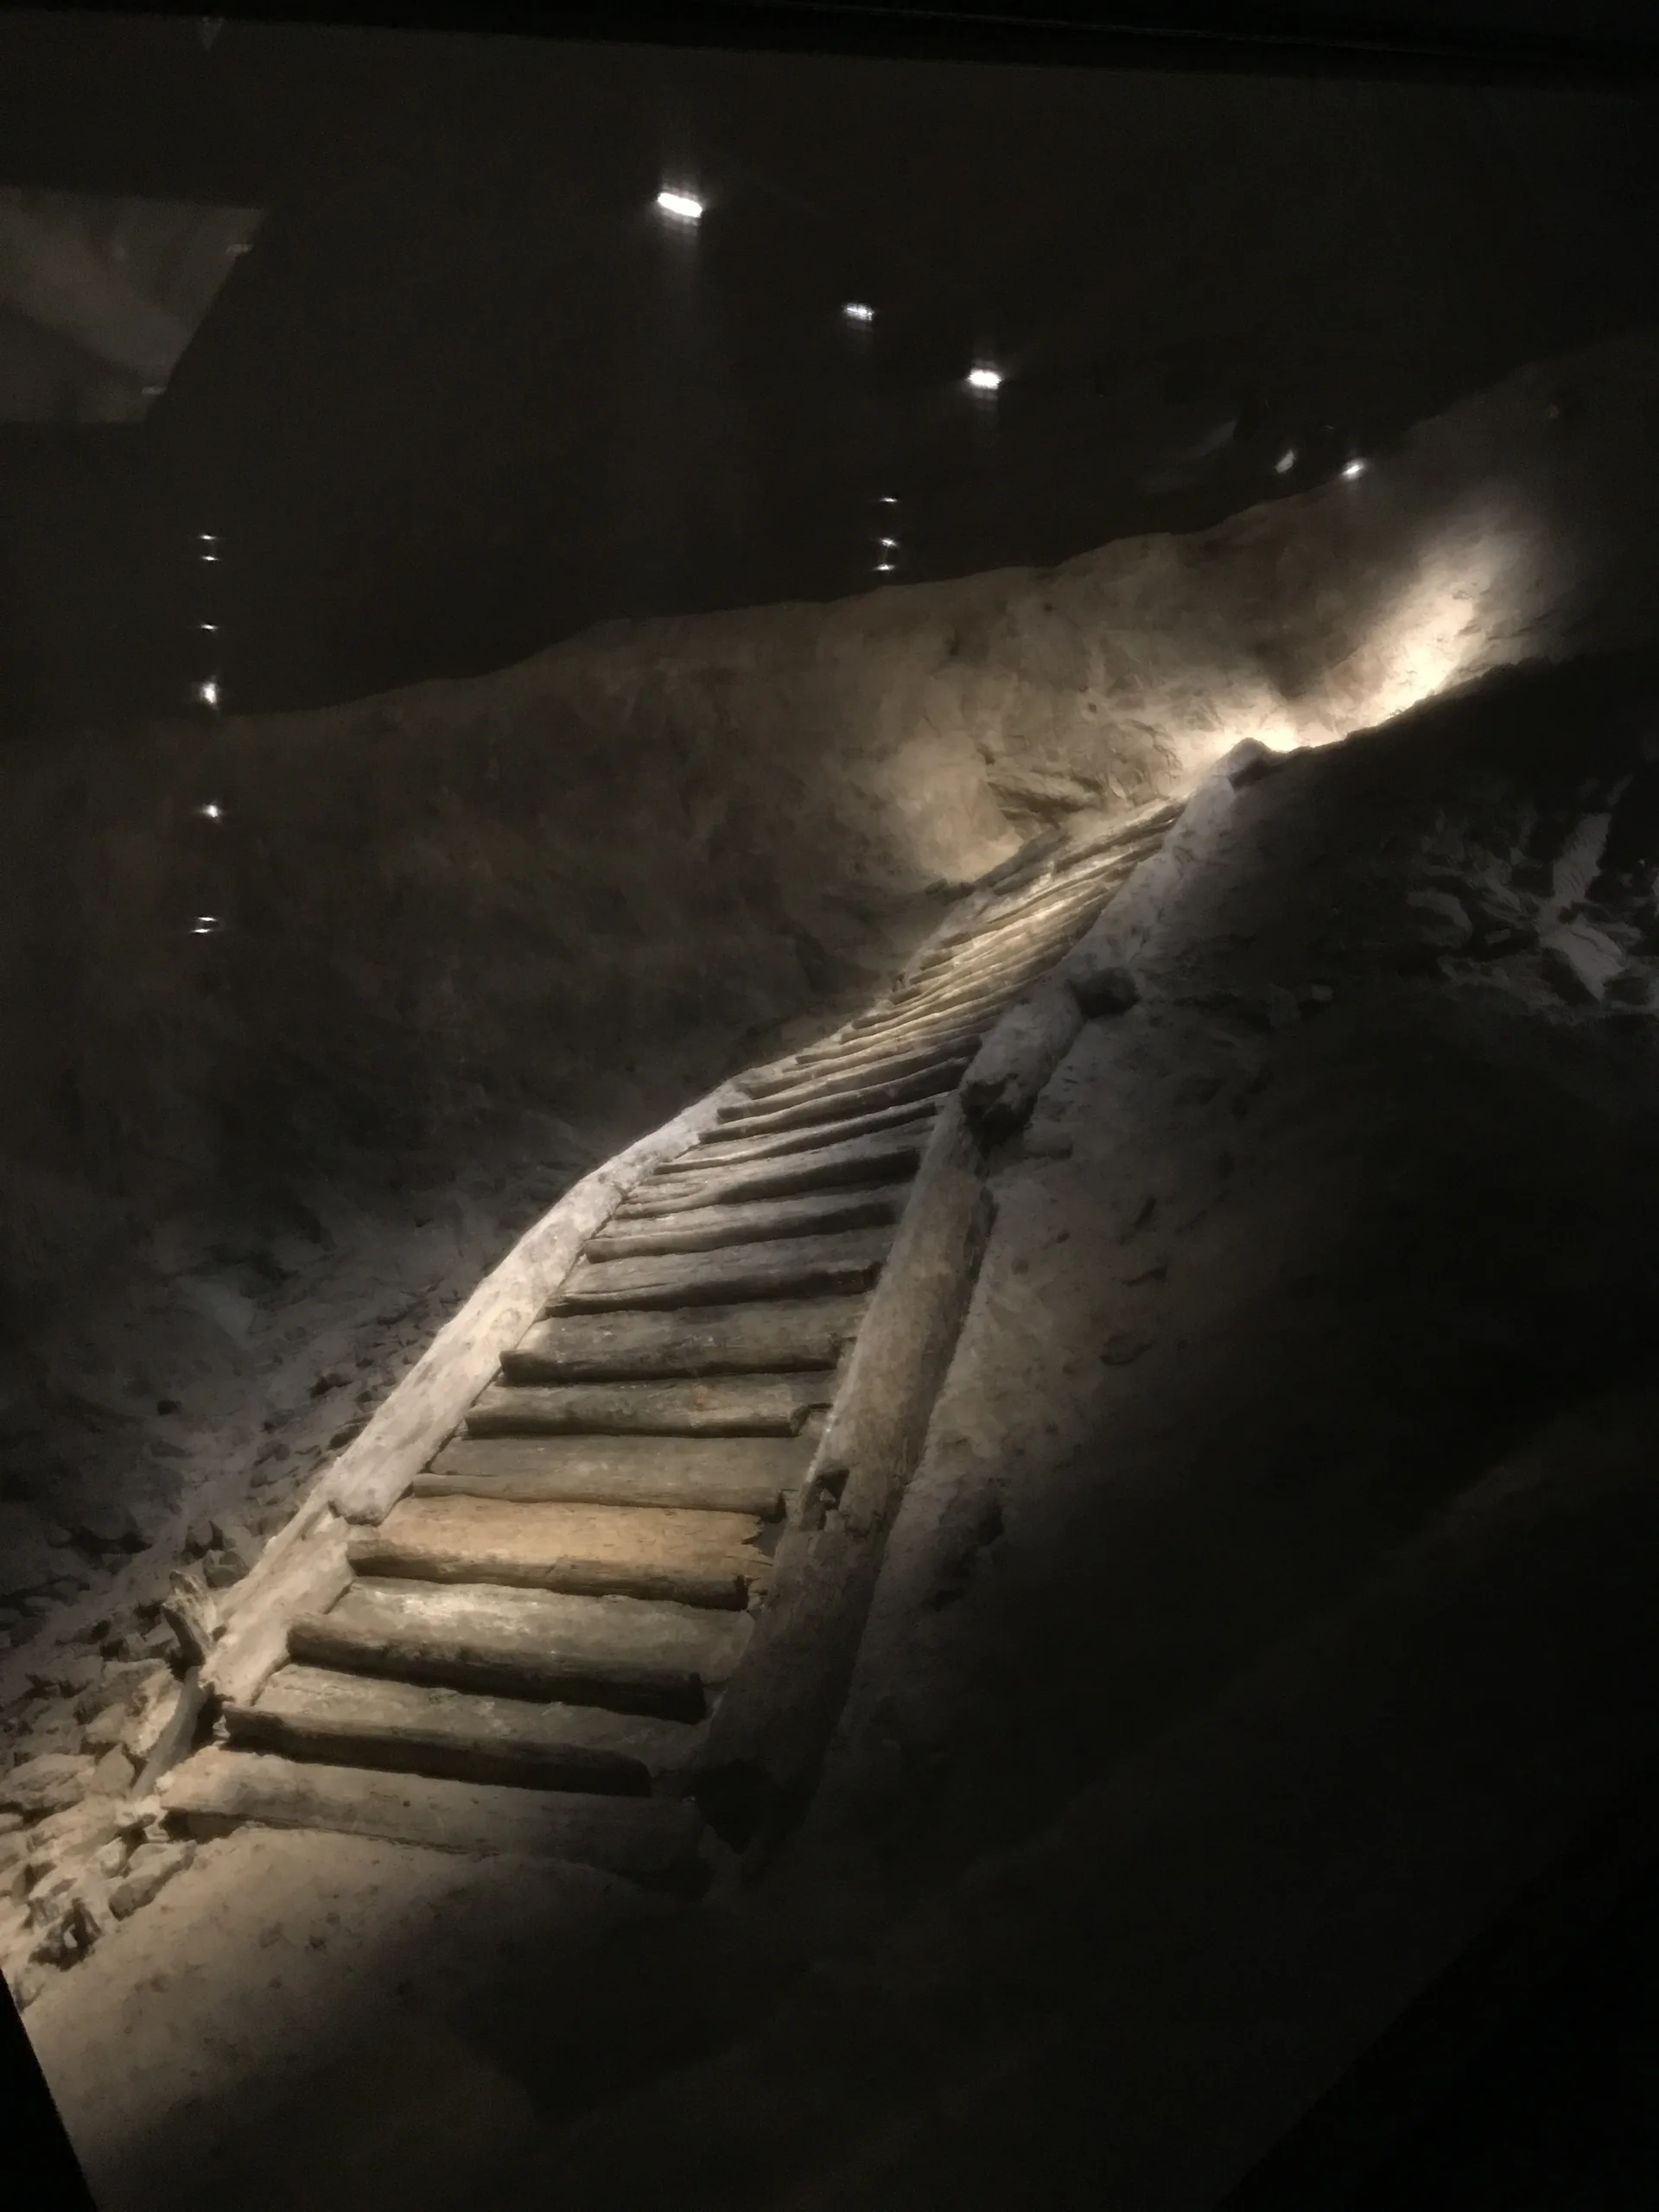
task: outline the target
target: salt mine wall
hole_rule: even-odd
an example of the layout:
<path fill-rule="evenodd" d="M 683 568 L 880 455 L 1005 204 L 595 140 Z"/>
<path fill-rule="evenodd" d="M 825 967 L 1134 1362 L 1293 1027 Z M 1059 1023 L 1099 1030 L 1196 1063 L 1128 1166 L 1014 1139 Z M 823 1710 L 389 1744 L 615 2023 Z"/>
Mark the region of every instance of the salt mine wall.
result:
<path fill-rule="evenodd" d="M 0 1291 L 13 1348 L 0 1388 L 0 1478 L 18 1521 L 9 1625 L 97 1574 L 62 1539 L 138 1540 L 98 1498 L 153 1497 L 163 1516 L 282 1430 L 302 1460 L 353 1423 L 442 1310 L 578 1169 L 852 999 L 938 918 L 944 899 L 1050 823 L 1181 791 L 1239 738 L 1319 745 L 1503 665 L 1650 639 L 1659 486 L 1651 419 L 1659 342 L 1646 334 L 1516 375 L 1365 461 L 1364 474 L 1259 506 L 1204 534 L 1123 540 L 1048 571 L 1009 570 L 838 601 L 606 625 L 488 678 L 428 684 L 315 713 L 221 718 L 3 752 L 0 1015 L 10 1049 L 0 1112 Z"/>

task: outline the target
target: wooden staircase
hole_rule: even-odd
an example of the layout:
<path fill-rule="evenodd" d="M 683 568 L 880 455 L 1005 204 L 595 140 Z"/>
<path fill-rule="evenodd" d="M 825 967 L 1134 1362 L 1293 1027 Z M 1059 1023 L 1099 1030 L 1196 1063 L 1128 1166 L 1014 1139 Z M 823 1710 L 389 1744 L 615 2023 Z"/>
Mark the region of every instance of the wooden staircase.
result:
<path fill-rule="evenodd" d="M 767 1599 L 778 1541 L 798 1516 L 815 1455 L 938 1116 L 992 1025 L 1078 939 L 1132 868 L 1160 844 L 1177 810 L 1166 806 L 1090 844 L 1065 846 L 988 878 L 879 1001 L 824 1041 L 744 1077 L 700 1136 L 651 1168 L 586 1243 L 538 1319 L 499 1347 L 499 1372 L 381 1518 L 342 1531 L 343 1562 L 290 1605 L 274 1669 L 219 1695 L 213 1738 L 164 1777 L 162 1795 L 175 1824 L 207 1833 L 242 1821 L 339 1829 L 469 1851 L 531 1851 L 593 1864 L 644 1881 L 696 1885 L 702 1823 L 692 1793 L 713 1714 L 740 1669 Z"/>

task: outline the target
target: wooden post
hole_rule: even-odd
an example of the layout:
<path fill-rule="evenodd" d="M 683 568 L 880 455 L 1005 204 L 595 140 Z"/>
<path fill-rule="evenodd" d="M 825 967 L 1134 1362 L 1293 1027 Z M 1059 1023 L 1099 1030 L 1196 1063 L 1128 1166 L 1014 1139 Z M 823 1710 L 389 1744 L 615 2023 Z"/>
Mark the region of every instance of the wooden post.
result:
<path fill-rule="evenodd" d="M 693 1789 L 709 1824 L 734 1845 L 763 1847 L 804 1810 L 846 1695 L 889 1529 L 920 1452 L 988 1237 L 993 1210 L 980 1138 L 954 1098 L 941 1115 L 810 1472 L 799 1517 L 780 1542 L 770 1593 L 748 1645 L 715 1710 Z"/>

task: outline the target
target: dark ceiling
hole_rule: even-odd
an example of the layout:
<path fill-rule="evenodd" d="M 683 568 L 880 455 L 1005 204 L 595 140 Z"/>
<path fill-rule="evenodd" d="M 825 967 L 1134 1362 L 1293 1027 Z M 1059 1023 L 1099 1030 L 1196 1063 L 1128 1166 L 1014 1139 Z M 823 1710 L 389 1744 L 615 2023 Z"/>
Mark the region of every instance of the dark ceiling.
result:
<path fill-rule="evenodd" d="M 228 707 L 298 706 L 508 663 L 598 619 L 842 594 L 879 586 L 877 538 L 899 538 L 894 582 L 1068 556 L 1126 531 L 1198 524 L 1310 479 L 1522 360 L 1659 316 L 1659 143 L 1648 93 L 742 54 L 228 22 L 208 44 L 188 18 L 0 16 L 0 185 L 259 207 L 269 213 L 143 424 L 0 428 L 0 728 L 14 734 L 172 711 L 214 663 Z M 653 196 L 677 181 L 702 193 L 709 212 L 692 232 L 664 222 Z M 989 402 L 963 383 L 978 359 L 1007 377 Z M 855 298 L 878 309 L 867 328 L 841 313 Z M 200 531 L 219 534 L 218 565 L 200 563 Z"/>

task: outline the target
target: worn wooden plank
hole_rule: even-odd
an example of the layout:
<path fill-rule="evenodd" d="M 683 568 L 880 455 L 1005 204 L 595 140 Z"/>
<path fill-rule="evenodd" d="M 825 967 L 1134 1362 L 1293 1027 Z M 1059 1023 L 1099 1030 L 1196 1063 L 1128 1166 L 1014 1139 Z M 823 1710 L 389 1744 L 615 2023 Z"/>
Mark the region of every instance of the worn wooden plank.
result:
<path fill-rule="evenodd" d="M 825 1146 L 823 1132 L 809 1128 L 777 1132 L 767 1135 L 703 1141 L 664 1167 L 630 1199 L 616 1217 L 632 1219 L 668 1205 L 687 1203 L 678 1186 L 683 1179 L 696 1179 L 721 1167 L 815 1152 Z M 923 1141 L 938 1110 L 939 1100 L 903 1103 L 837 1123 L 834 1142 L 839 1146 L 877 1135 L 904 1132 Z"/>
<path fill-rule="evenodd" d="M 556 1313 L 592 1312 L 607 1308 L 677 1307 L 775 1297 L 796 1299 L 863 1289 L 875 1279 L 892 1241 L 892 1230 L 884 1227 L 824 1236 L 783 1238 L 705 1253 L 658 1255 L 578 1265 L 553 1303 Z"/>
<path fill-rule="evenodd" d="M 861 1334 L 813 1465 L 800 1526 L 787 1534 L 777 1554 L 770 1596 L 757 1616 L 755 1635 L 712 1719 L 697 1795 L 713 1824 L 738 1846 L 776 1832 L 803 1808 L 847 1691 L 890 1525 L 921 1448 L 988 1236 L 992 1208 L 981 1143 L 957 1103 L 941 1118 L 884 1278 Z"/>
<path fill-rule="evenodd" d="M 696 1721 L 705 1714 L 705 1688 L 727 1679 L 748 1637 L 748 1615 L 617 1596 L 587 1597 L 488 1586 L 432 1586 L 369 1580 L 357 1582 L 327 1615 L 302 1616 L 290 1627 L 289 1656 L 301 1662 L 499 1694 L 535 1697 Z"/>
<path fill-rule="evenodd" d="M 908 1181 L 897 1185 L 721 1206 L 683 1206 L 677 1213 L 642 1222 L 615 1220 L 587 1246 L 584 1256 L 596 1263 L 619 1258 L 710 1251 L 734 1244 L 892 1224 L 898 1218 L 908 1188 Z"/>
<path fill-rule="evenodd" d="M 918 1163 L 933 1121 L 907 1121 L 892 1129 L 842 1141 L 817 1131 L 811 1149 L 772 1159 L 761 1159 L 687 1178 L 685 1187 L 702 1203 L 725 1203 L 839 1187 L 889 1182 L 912 1173 Z"/>
<path fill-rule="evenodd" d="M 850 1041 L 843 1049 L 812 1060 L 796 1061 L 740 1080 L 745 1096 L 769 1105 L 792 1103 L 804 1095 L 832 1096 L 872 1080 L 894 1078 L 932 1065 L 957 1051 L 969 1050 L 983 1027 L 983 1016 L 970 1009 L 965 1016 L 947 1008 L 944 1014 L 915 1023 L 907 1035 Z"/>
<path fill-rule="evenodd" d="M 467 1414 L 466 1430 L 473 1437 L 589 1434 L 683 1436 L 791 1436 L 798 1433 L 810 1409 L 828 1404 L 834 1393 L 833 1370 L 798 1373 L 721 1376 L 674 1382 L 594 1383 L 556 1386 L 512 1385 L 485 1390 Z"/>
<path fill-rule="evenodd" d="M 849 1090 L 813 1095 L 785 1107 L 746 1113 L 734 1112 L 721 1125 L 733 1134 L 758 1135 L 781 1128 L 822 1127 L 828 1139 L 841 1122 L 882 1107 L 933 1097 L 953 1089 L 970 1055 L 960 1051 L 912 1075 L 879 1082 L 863 1083 Z"/>
<path fill-rule="evenodd" d="M 1082 1030 L 1084 1016 L 1076 995 L 1064 981 L 1050 980 L 1007 1011 L 985 1041 L 963 1079 L 960 1094 L 965 1115 L 989 1141 L 1002 1141 L 1026 1126 L 1039 1096 Z"/>
<path fill-rule="evenodd" d="M 350 1544 L 350 1561 L 356 1573 L 448 1583 L 486 1583 L 591 1595 L 620 1594 L 735 1610 L 747 1605 L 751 1588 L 766 1580 L 767 1561 L 753 1546 L 762 1523 L 755 1517 L 698 1510 L 523 1503 L 466 1497 L 403 1499 L 377 1528 L 359 1531 Z"/>
<path fill-rule="evenodd" d="M 974 994 L 1006 993 L 1020 988 L 1020 981 L 1051 966 L 1090 924 L 1100 909 L 1091 903 L 1071 917 L 1067 927 L 1024 934 L 1017 942 L 998 949 L 985 948 L 933 976 L 901 987 L 895 995 L 896 1009 L 902 1014 L 927 1007 L 948 1008 Z"/>
<path fill-rule="evenodd" d="M 485 1696 L 436 1686 L 393 1681 L 289 1663 L 276 1672 L 254 1706 L 230 1706 L 223 1715 L 228 1741 L 235 1747 L 304 1758 L 474 1781 L 637 1796 L 649 1794 L 652 1774 L 683 1766 L 702 1738 L 699 1726 L 529 1700 Z"/>
<path fill-rule="evenodd" d="M 297 1612 L 327 1610 L 351 1580 L 346 1549 L 351 1529 L 325 1497 L 317 1497 L 297 1516 L 301 1534 L 283 1548 L 276 1569 L 265 1576 L 255 1603 L 230 1611 L 226 1625 L 210 1651 L 201 1671 L 202 1685 L 211 1697 L 228 1701 L 248 1702 L 286 1656 L 288 1621 Z"/>
<path fill-rule="evenodd" d="M 327 1764 L 305 1764 L 266 1753 L 213 1748 L 196 1754 L 164 1781 L 162 1796 L 173 1826 L 210 1835 L 240 1823 L 338 1832 L 474 1854 L 516 1854 L 570 1860 L 655 1885 L 696 1887 L 700 1826 L 693 1808 L 670 1799 L 642 1799 L 522 1789 Z"/>
<path fill-rule="evenodd" d="M 801 1485 L 816 1446 L 814 1439 L 721 1439 L 620 1436 L 606 1438 L 545 1438 L 464 1440 L 450 1445 L 412 1484 L 410 1495 L 499 1497 L 526 1503 L 604 1503 L 690 1508 L 748 1513 L 767 1521 L 779 1516 L 785 1499 Z"/>
<path fill-rule="evenodd" d="M 855 1332 L 867 1301 L 857 1294 L 798 1300 L 779 1300 L 675 1310 L 566 1315 L 538 1323 L 502 1356 L 502 1375 L 512 1384 L 679 1378 L 812 1370 L 833 1366 Z"/>
<path fill-rule="evenodd" d="M 959 1036 L 964 1040 L 979 1033 L 986 1011 L 971 1004 L 895 1014 L 890 1021 L 856 1035 L 836 1037 L 801 1051 L 767 1072 L 766 1080 L 770 1089 L 784 1088 L 785 1077 L 792 1079 L 815 1070 L 835 1071 L 866 1062 L 875 1056 L 908 1047 L 946 1045 Z M 745 1087 L 750 1096 L 761 1095 L 746 1077 Z"/>

